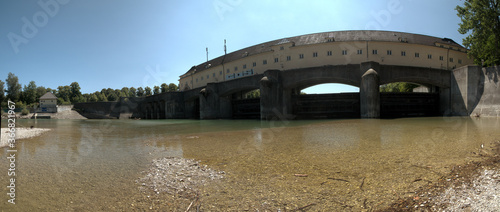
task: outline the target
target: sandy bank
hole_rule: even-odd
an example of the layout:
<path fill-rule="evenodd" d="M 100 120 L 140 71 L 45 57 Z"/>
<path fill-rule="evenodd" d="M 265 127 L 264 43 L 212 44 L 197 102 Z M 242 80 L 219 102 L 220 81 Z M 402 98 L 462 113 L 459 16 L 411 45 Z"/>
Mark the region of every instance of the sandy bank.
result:
<path fill-rule="evenodd" d="M 50 129 L 42 128 L 32 128 L 34 129 L 28 128 L 16 128 L 15 134 L 16 136 L 16 140 L 18 140 L 30 138 L 34 137 L 39 136 L 48 131 L 50 131 Z M 10 135 L 9 128 L 1 128 L 1 133 L 0 148 L 8 145 L 8 139 L 10 138 L 9 135 Z"/>

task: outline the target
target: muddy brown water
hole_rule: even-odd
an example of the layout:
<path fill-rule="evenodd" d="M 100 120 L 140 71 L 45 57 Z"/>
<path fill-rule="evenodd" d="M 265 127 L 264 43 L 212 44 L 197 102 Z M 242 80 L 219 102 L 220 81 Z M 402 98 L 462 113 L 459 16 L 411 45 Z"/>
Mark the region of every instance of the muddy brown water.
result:
<path fill-rule="evenodd" d="M 349 210 L 356 211 L 383 208 L 400 197 L 412 195 L 414 191 L 448 173 L 452 166 L 480 159 L 473 153 L 500 138 L 500 118 L 456 118 L 436 117 L 381 120 L 282 121 L 263 122 L 252 120 L 214 120 L 210 121 L 188 120 L 37 120 L 18 120 L 18 125 L 51 128 L 50 132 L 36 138 L 18 141 L 16 159 L 16 194 L 15 205 L 8 203 L 9 165 L 7 147 L 0 151 L 0 180 L 3 192 L 0 204 L 1 211 L 45 211 L 50 210 L 77 211 L 141 210 L 146 209 L 179 210 L 187 208 L 192 199 L 179 200 L 175 196 L 142 191 L 136 180 L 144 176 L 154 158 L 179 157 L 198 160 L 204 165 L 226 173 L 224 179 L 208 183 L 201 188 L 196 206 L 205 211 L 248 210 L 260 210 L 281 211 L 302 208 L 313 210 Z"/>

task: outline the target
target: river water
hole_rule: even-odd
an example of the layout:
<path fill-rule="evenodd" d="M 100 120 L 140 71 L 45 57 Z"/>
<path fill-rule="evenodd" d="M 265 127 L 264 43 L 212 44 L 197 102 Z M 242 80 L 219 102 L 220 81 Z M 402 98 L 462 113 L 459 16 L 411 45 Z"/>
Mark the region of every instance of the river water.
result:
<path fill-rule="evenodd" d="M 363 119 L 319 121 L 279 121 L 263 122 L 255 120 L 36 120 L 17 120 L 17 126 L 32 126 L 53 129 L 39 137 L 18 141 L 16 160 L 16 205 L 8 203 L 8 155 L 6 147 L 0 151 L 0 180 L 3 192 L 0 204 L 1 211 L 98 211 L 148 209 L 176 210 L 188 207 L 190 200 L 181 201 L 167 194 L 156 197 L 151 193 L 142 191 L 136 180 L 144 176 L 153 159 L 164 157 L 177 157 L 199 160 L 201 164 L 226 173 L 224 179 L 208 183 L 202 188 L 201 209 L 217 211 L 234 210 L 288 210 L 310 205 L 311 210 L 360 210 L 381 208 L 401 197 L 412 195 L 415 190 L 437 180 L 441 176 L 449 172 L 452 166 L 479 159 L 476 154 L 483 144 L 486 149 L 492 142 L 500 139 L 500 118 L 462 118 L 433 117 L 384 120 L 374 119 Z M 299 178 L 294 174 L 308 175 Z"/>

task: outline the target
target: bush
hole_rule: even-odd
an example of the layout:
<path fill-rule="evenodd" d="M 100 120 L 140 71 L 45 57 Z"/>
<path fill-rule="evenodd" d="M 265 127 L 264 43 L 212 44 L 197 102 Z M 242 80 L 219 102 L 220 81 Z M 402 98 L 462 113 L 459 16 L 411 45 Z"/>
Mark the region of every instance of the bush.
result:
<path fill-rule="evenodd" d="M 21 111 L 21 115 L 28 115 L 29 114 L 29 110 L 25 108 Z"/>

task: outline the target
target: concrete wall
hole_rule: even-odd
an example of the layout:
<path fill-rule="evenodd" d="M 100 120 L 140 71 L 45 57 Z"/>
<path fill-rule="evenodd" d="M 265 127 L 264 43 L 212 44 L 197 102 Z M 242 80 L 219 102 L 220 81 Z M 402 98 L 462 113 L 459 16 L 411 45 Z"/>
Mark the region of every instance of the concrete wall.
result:
<path fill-rule="evenodd" d="M 482 68 L 479 72 L 478 78 L 479 82 L 477 92 L 480 97 L 476 98 L 479 100 L 476 106 L 472 109 L 472 113 L 469 115 L 475 116 L 496 117 L 500 117 L 500 75 L 500 66 L 484 68 Z"/>
<path fill-rule="evenodd" d="M 500 117 L 500 85 L 498 77 L 499 73 L 499 66 L 494 67 L 482 68 L 478 66 L 465 66 L 453 70 L 451 82 L 450 94 L 451 98 L 451 115 L 460 116 L 481 116 Z"/>
<path fill-rule="evenodd" d="M 73 105 L 61 105 L 57 106 L 57 112 L 69 111 L 73 109 L 72 108 L 75 106 Z"/>

